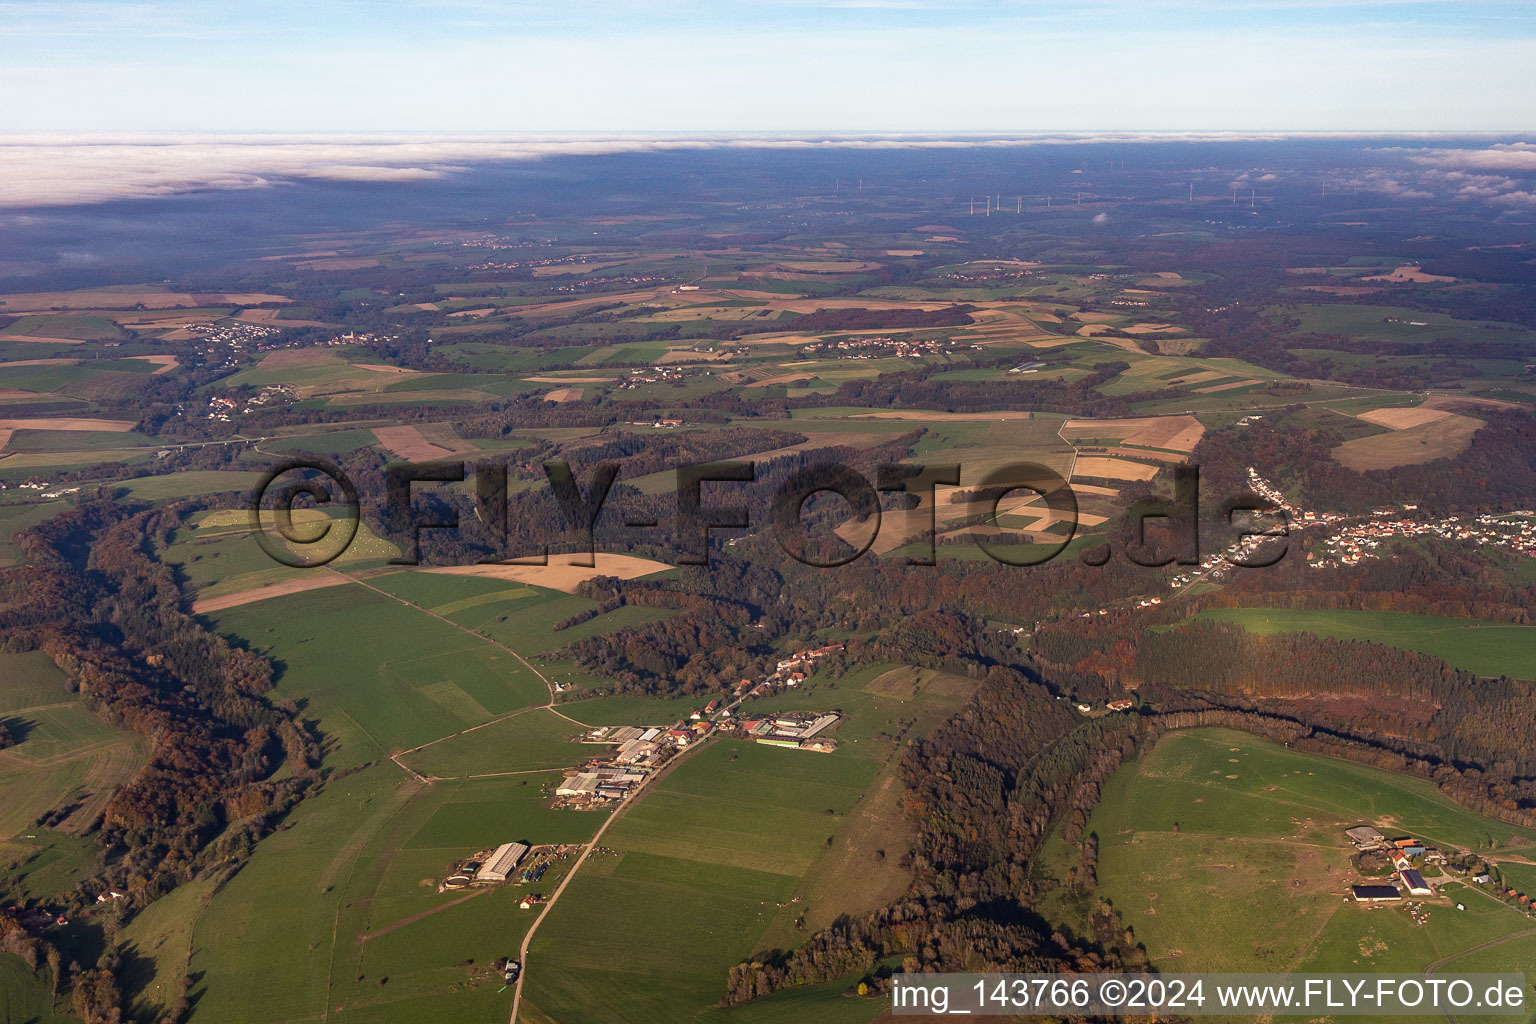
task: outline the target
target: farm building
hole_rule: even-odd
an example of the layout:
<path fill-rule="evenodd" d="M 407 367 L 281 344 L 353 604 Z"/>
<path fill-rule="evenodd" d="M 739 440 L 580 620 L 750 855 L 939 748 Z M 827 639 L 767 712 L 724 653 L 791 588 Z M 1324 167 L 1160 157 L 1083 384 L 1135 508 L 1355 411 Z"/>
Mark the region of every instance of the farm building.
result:
<path fill-rule="evenodd" d="M 503 882 L 508 879 L 518 863 L 528 852 L 528 846 L 516 842 L 501 844 L 476 873 L 476 881 L 485 882 Z"/>
<path fill-rule="evenodd" d="M 598 780 L 595 774 L 589 773 L 584 773 L 569 777 L 556 788 L 556 796 L 569 797 L 589 795 L 595 792 L 598 786 Z"/>
<path fill-rule="evenodd" d="M 1433 895 L 1433 891 L 1428 885 L 1418 870 L 1407 868 L 1399 871 L 1399 876 L 1410 895 L 1421 896 Z"/>
<path fill-rule="evenodd" d="M 1371 826 L 1357 826 L 1346 830 L 1345 834 L 1355 846 L 1362 848 L 1369 848 L 1380 844 L 1384 836 L 1375 828 Z"/>
<path fill-rule="evenodd" d="M 1355 901 L 1365 903 L 1395 901 L 1402 899 L 1402 895 L 1396 886 L 1377 884 L 1352 885 L 1352 895 Z"/>

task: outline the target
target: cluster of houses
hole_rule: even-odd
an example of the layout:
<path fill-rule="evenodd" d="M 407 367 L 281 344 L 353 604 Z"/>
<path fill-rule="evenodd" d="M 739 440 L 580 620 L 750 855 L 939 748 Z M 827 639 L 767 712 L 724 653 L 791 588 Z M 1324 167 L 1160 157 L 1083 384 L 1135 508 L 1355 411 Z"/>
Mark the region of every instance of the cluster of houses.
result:
<path fill-rule="evenodd" d="M 1328 537 L 1321 543 L 1321 552 L 1309 552 L 1309 565 L 1318 569 L 1354 565 L 1364 560 L 1380 557 L 1376 551 L 1386 539 L 1400 537 L 1433 537 L 1445 540 L 1469 542 L 1479 546 L 1492 546 L 1529 557 L 1536 557 L 1536 511 L 1522 510 L 1505 516 L 1481 515 L 1474 517 L 1453 516 L 1438 520 L 1419 521 L 1402 518 L 1387 520 L 1377 518 L 1367 522 L 1355 524 Z"/>
<path fill-rule="evenodd" d="M 1502 515 L 1485 514 L 1474 517 L 1453 516 L 1437 520 L 1417 520 L 1401 515 L 1418 509 L 1416 505 L 1374 510 L 1364 515 L 1321 513 L 1303 509 L 1286 499 L 1280 490 L 1260 476 L 1253 467 L 1247 467 L 1248 482 L 1252 490 L 1273 505 L 1259 514 L 1272 515 L 1283 512 L 1292 528 L 1303 529 L 1354 520 L 1349 525 L 1325 538 L 1318 549 L 1308 553 L 1308 564 L 1315 569 L 1352 566 L 1377 556 L 1376 551 L 1388 538 L 1429 537 L 1496 547 L 1529 557 L 1536 557 L 1536 511 L 1521 510 Z M 1281 536 L 1246 535 L 1222 552 L 1208 556 L 1195 568 L 1171 578 L 1170 587 L 1177 589 L 1204 580 L 1219 582 L 1239 563 L 1263 564 L 1257 557 L 1267 545 L 1283 542 Z"/>
<path fill-rule="evenodd" d="M 1417 505 L 1377 509 L 1366 515 L 1354 516 L 1305 510 L 1288 501 L 1278 489 L 1261 477 L 1252 466 L 1247 471 L 1250 487 L 1289 517 L 1291 525 L 1301 528 L 1355 520 L 1322 541 L 1319 549 L 1308 553 L 1308 564 L 1317 569 L 1354 565 L 1378 555 L 1374 552 L 1388 539 L 1402 537 L 1428 537 L 1497 547 L 1530 557 L 1536 557 L 1536 511 L 1520 510 L 1499 516 L 1485 514 L 1474 517 L 1453 516 L 1436 520 L 1418 520 L 1400 514 L 1416 511 Z"/>
<path fill-rule="evenodd" d="M 658 368 L 654 369 L 636 369 L 622 381 L 615 385 L 616 389 L 623 390 L 632 390 L 644 385 L 680 381 L 684 380 L 684 374 L 678 369 Z"/>
<path fill-rule="evenodd" d="M 1208 555 L 1196 566 L 1171 578 L 1169 582 L 1170 589 L 1178 589 L 1201 581 L 1221 582 L 1239 566 L 1264 564 L 1265 559 L 1259 557 L 1263 549 L 1277 542 L 1283 543 L 1283 536 L 1277 535 L 1246 534 L 1221 551 Z"/>
<path fill-rule="evenodd" d="M 1285 513 L 1290 524 L 1303 528 L 1315 525 L 1327 525 L 1348 518 L 1341 514 L 1319 513 L 1301 508 L 1288 500 L 1279 489 L 1260 475 L 1254 467 L 1248 466 L 1246 472 L 1249 486 L 1252 491 L 1271 503 L 1274 511 L 1280 511 Z"/>
<path fill-rule="evenodd" d="M 184 330 L 202 339 L 192 347 L 212 367 L 233 368 L 239 365 L 243 351 L 259 351 L 264 347 L 263 342 L 281 333 L 280 328 L 233 319 L 189 324 Z"/>
<path fill-rule="evenodd" d="M 842 653 L 846 648 L 842 643 L 797 652 L 777 662 L 773 673 L 757 684 L 744 678 L 737 686 L 738 694 L 743 697 L 765 695 L 778 686 L 793 687 L 804 681 L 817 662 L 834 654 Z"/>
<path fill-rule="evenodd" d="M 56 487 L 50 482 L 38 477 L 34 477 L 13 485 L 5 481 L 0 481 L 0 490 L 5 490 L 14 487 L 20 490 L 32 490 L 41 492 L 39 496 L 45 499 L 55 499 L 79 492 L 81 486 L 65 487 Z"/>
<path fill-rule="evenodd" d="M 954 271 L 938 275 L 939 279 L 958 283 L 969 284 L 985 283 L 996 284 L 1021 281 L 1038 275 L 1039 271 L 1032 269 L 998 269 L 966 273 Z"/>
<path fill-rule="evenodd" d="M 467 267 L 471 270 L 485 270 L 490 269 L 507 270 L 568 265 L 581 265 L 597 262 L 609 262 L 613 256 L 597 256 L 590 254 L 574 254 L 557 257 L 516 261 L 489 262 Z M 457 242 L 438 242 L 437 245 L 456 245 L 462 247 L 501 250 L 533 247 L 536 243 L 525 240 L 513 240 L 501 237 L 482 236 Z"/>
<path fill-rule="evenodd" d="M 553 286 L 549 290 L 556 293 L 578 293 L 596 290 L 605 290 L 620 286 L 662 285 L 668 282 L 670 277 L 660 274 L 629 274 L 627 275 L 611 275 L 583 278 L 576 281 Z"/>
<path fill-rule="evenodd" d="M 264 386 L 256 395 L 246 398 L 226 396 L 210 397 L 205 418 L 218 422 L 230 422 L 233 416 L 255 411 L 280 400 L 297 400 L 297 389 L 288 383 Z"/>
<path fill-rule="evenodd" d="M 913 358 L 928 355 L 953 354 L 961 349 L 943 338 L 930 338 L 894 337 L 878 336 L 845 338 L 834 342 L 829 340 L 802 345 L 801 351 L 807 353 L 823 352 L 834 358 L 865 359 L 889 357 Z M 969 348 L 979 350 L 982 346 L 972 344 Z"/>

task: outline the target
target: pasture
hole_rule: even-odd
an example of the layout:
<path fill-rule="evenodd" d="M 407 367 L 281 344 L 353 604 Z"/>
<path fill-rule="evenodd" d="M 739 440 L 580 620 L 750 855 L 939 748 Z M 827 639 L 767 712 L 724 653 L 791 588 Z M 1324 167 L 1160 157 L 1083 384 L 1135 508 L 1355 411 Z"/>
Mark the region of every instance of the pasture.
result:
<path fill-rule="evenodd" d="M 858 761 L 778 749 L 741 741 L 721 740 L 691 756 L 607 832 L 602 843 L 616 852 L 590 859 L 534 939 L 524 997 L 533 1007 L 562 1022 L 627 1020 L 672 1022 L 692 1016 L 719 999 L 728 967 L 755 951 L 757 940 L 795 895 L 797 882 L 836 836 L 873 776 L 872 766 Z"/>
<path fill-rule="evenodd" d="M 216 631 L 239 638 L 280 664 L 276 695 L 306 701 L 306 717 L 314 717 L 329 740 L 327 763 L 335 767 L 353 766 L 445 736 L 547 699 L 547 688 L 510 655 L 483 640 L 385 596 L 351 585 L 301 593 L 209 614 Z"/>
<path fill-rule="evenodd" d="M 1446 849 L 1488 850 L 1531 842 L 1532 832 L 1479 816 L 1446 800 L 1430 783 L 1335 759 L 1294 751 L 1233 730 L 1203 728 L 1172 733 L 1112 776 L 1087 826 L 1099 839 L 1098 897 L 1111 901 L 1161 971 L 1419 970 L 1440 957 L 1528 926 L 1528 919 L 1503 907 L 1470 905 L 1465 918 L 1443 903 L 1432 906 L 1430 925 L 1420 930 L 1399 907 L 1373 909 L 1346 901 L 1347 885 L 1356 880 L 1343 828 L 1370 823 L 1391 834 L 1410 834 Z M 1037 864 L 1037 876 L 1062 880 L 1077 855 L 1054 838 Z M 1067 920 L 1082 920 L 1093 899 L 1057 888 L 1046 903 Z"/>
<path fill-rule="evenodd" d="M 872 909 L 901 894 L 909 880 L 897 862 L 910 839 L 901 807 L 902 789 L 893 758 L 905 740 L 925 734 L 955 710 L 971 691 L 971 681 L 903 666 L 874 665 L 834 678 L 821 673 L 797 690 L 742 705 L 743 718 L 781 710 L 840 709 L 846 716 L 837 728 L 838 751 L 824 755 L 723 738 L 695 751 L 606 832 L 602 844 L 615 852 L 590 859 L 533 940 L 524 1004 L 564 1024 L 613 1020 L 670 1022 L 712 1016 L 730 966 L 755 952 L 792 947 L 842 913 Z M 845 982 L 781 996 L 738 1011 L 750 1020 L 870 1020 L 886 1008 L 877 1001 L 842 1000 Z M 601 699 L 562 706 L 577 718 Z M 657 927 L 662 922 L 686 922 L 686 927 Z"/>
<path fill-rule="evenodd" d="M 116 787 L 131 778 L 143 763 L 147 746 L 138 735 L 106 724 L 85 708 L 78 694 L 68 691 L 63 673 L 41 652 L 0 653 L 0 677 L 7 684 L 0 693 L 0 720 L 18 742 L 0 752 L 0 839 L 8 839 L 33 827 L 37 818 L 58 807 L 74 807 L 59 827 L 68 830 L 84 830 L 107 803 Z"/>
<path fill-rule="evenodd" d="M 371 584 L 444 616 L 464 628 L 503 643 L 526 656 L 550 653 L 585 637 L 668 617 L 671 610 L 626 606 L 558 632 L 553 627 L 574 615 L 597 608 L 596 603 L 586 598 L 494 576 L 427 571 L 404 571 L 385 574 L 370 580 Z M 500 566 L 475 566 L 467 569 L 496 569 Z"/>
<path fill-rule="evenodd" d="M 264 1024 L 326 1017 L 383 1024 L 496 1019 L 506 1015 L 511 1001 L 490 961 L 514 952 L 534 915 L 516 907 L 525 887 L 439 893 L 436 884 L 461 857 L 502 842 L 582 842 L 602 821 L 601 815 L 546 810 L 540 804 L 559 773 L 422 786 L 386 762 L 337 780 L 296 809 L 283 830 L 264 841 L 243 870 L 215 893 L 184 901 L 177 919 L 134 923 L 124 937 L 148 946 L 157 938 L 173 949 L 166 968 L 192 971 L 198 978 L 193 1022 L 241 1021 Z M 271 913 L 272 895 L 279 891 L 288 898 L 283 914 Z M 558 864 L 538 887 L 546 890 L 564 868 Z M 174 968 L 176 944 L 191 952 Z"/>
<path fill-rule="evenodd" d="M 1304 631 L 1339 639 L 1367 641 L 1411 650 L 1440 658 L 1457 667 L 1483 675 L 1536 679 L 1536 627 L 1481 621 L 1390 612 L 1246 608 L 1203 611 L 1197 618 L 1237 623 L 1246 630 L 1260 635 Z"/>

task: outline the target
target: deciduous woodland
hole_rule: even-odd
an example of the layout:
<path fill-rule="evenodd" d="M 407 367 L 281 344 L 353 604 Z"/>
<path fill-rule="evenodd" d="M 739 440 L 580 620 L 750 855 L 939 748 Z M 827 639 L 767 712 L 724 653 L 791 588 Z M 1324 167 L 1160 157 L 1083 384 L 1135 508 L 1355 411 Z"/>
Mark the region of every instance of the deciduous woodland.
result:
<path fill-rule="evenodd" d="M 698 1023 L 722 1014 L 875 1020 L 897 972 L 1352 968 L 1378 944 L 1418 971 L 1446 957 L 1529 958 L 1536 789 L 1536 253 L 1521 215 L 1422 159 L 1512 153 L 1468 140 L 1382 146 L 1332 139 L 1125 144 L 1127 166 L 1106 172 L 1107 146 L 797 147 L 572 156 L 363 185 L 319 179 L 138 203 L 133 238 L 82 208 L 0 220 L 0 889 L 0 986 L 42 1024 L 280 1024 L 318 1020 Z M 1429 923 L 1400 905 L 1367 914 L 1346 896 L 1397 867 L 1343 831 L 1366 825 L 1407 841 L 1435 886 Z M 258 486 L 322 485 L 316 465 L 346 477 L 358 494 L 356 535 L 320 569 L 288 566 L 327 528 L 350 531 L 337 480 L 298 496 L 286 535 L 252 512 Z M 750 463 L 752 474 L 689 484 L 685 468 Z M 996 180 L 1015 190 L 973 214 L 966 196 Z M 1237 883 L 1214 893 L 1202 872 L 1217 860 Z M 1240 926 L 1258 915 L 1283 925 L 1261 942 Z M 1232 807 L 1266 807 L 1240 835 Z M 208 232 L 244 224 L 233 249 Z"/>

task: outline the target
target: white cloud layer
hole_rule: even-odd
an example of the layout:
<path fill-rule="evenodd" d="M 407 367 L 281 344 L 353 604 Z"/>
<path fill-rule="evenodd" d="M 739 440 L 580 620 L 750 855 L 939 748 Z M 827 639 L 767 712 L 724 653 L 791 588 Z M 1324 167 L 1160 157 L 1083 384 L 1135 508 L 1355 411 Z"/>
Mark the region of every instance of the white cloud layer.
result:
<path fill-rule="evenodd" d="M 171 195 L 197 190 L 263 188 L 293 180 L 406 181 L 437 179 L 480 163 L 533 160 L 567 156 L 721 149 L 908 149 L 1018 147 L 1088 142 L 1261 141 L 1288 138 L 1351 138 L 1341 134 L 1119 132 L 1075 135 L 1063 133 L 1001 136 L 959 135 L 717 136 L 589 136 L 395 135 L 55 134 L 0 135 L 0 207 L 68 205 Z"/>
<path fill-rule="evenodd" d="M 302 134 L 144 133 L 132 134 L 0 134 L 0 207 L 44 207 L 174 195 L 199 190 L 268 188 L 296 181 L 406 182 L 439 179 L 481 164 L 612 154 L 747 149 L 796 150 L 835 149 L 894 150 L 907 149 L 1008 148 L 1094 143 L 1279 141 L 1285 139 L 1346 140 L 1376 145 L 1399 170 L 1365 169 L 1355 176 L 1379 191 L 1411 199 L 1460 196 L 1514 206 L 1527 204 L 1536 174 L 1536 143 L 1490 143 L 1488 137 L 1452 137 L 1431 133 L 1391 136 L 1325 132 L 1121 132 L 1008 134 L 672 135 Z M 1240 189 L 1277 180 L 1274 173 L 1244 172 L 1231 185 Z M 1434 148 L 1412 149 L 1378 144 L 1411 141 L 1439 143 Z M 1453 140 L 1470 148 L 1451 148 Z"/>

